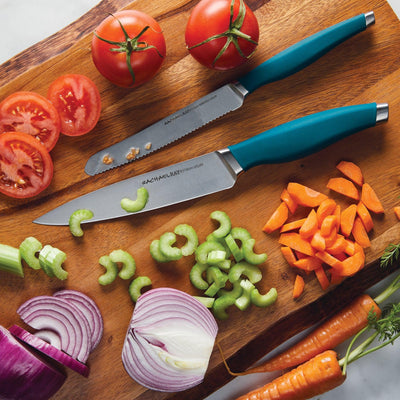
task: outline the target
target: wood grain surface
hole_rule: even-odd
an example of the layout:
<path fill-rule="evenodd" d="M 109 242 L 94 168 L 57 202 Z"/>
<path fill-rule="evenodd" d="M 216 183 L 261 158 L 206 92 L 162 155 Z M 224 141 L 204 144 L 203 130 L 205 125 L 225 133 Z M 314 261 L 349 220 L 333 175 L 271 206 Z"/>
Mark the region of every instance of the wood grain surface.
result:
<path fill-rule="evenodd" d="M 31 235 L 66 252 L 69 279 L 62 282 L 26 268 L 24 279 L 0 272 L 0 324 L 7 327 L 13 324 L 23 325 L 16 313 L 18 306 L 27 299 L 65 288 L 80 290 L 93 298 L 100 307 L 104 320 L 104 338 L 89 359 L 91 371 L 88 380 L 72 372 L 54 399 L 202 399 L 229 380 L 217 351 L 213 352 L 204 383 L 186 392 L 171 394 L 147 390 L 133 381 L 123 369 L 121 351 L 126 330 L 134 308 L 127 291 L 128 283 L 118 279 L 108 287 L 100 287 L 97 280 L 103 271 L 98 262 L 99 257 L 118 247 L 130 251 L 136 260 L 138 275 L 149 275 L 155 287 L 170 286 L 198 295 L 187 278 L 194 259 L 188 258 L 160 266 L 151 259 L 148 248 L 151 241 L 180 223 L 192 224 L 202 241 L 214 227 L 208 215 L 218 208 L 230 214 L 233 225 L 246 227 L 257 241 L 256 250 L 268 252 L 268 261 L 263 265 L 264 277 L 258 288 L 263 293 L 273 286 L 278 289 L 278 300 L 272 307 L 265 309 L 253 308 L 244 313 L 230 308 L 228 321 L 219 322 L 219 340 L 233 369 L 243 370 L 283 341 L 332 313 L 391 272 L 379 269 L 375 261 L 389 243 L 400 241 L 400 227 L 392 211 L 393 206 L 399 204 L 400 91 L 397 86 L 400 79 L 400 22 L 384 0 L 339 0 L 335 2 L 320 0 L 248 0 L 259 21 L 261 34 L 258 50 L 248 64 L 236 70 L 223 73 L 209 70 L 198 64 L 187 52 L 184 41 L 184 30 L 191 10 L 198 1 L 179 0 L 159 1 L 138 0 L 134 2 L 109 0 L 102 2 L 79 20 L 0 66 L 0 99 L 17 90 L 32 90 L 46 96 L 48 85 L 60 75 L 67 73 L 84 73 L 97 84 L 102 97 L 102 116 L 94 131 L 82 137 L 62 137 L 52 152 L 55 170 L 51 186 L 37 198 L 22 201 L 0 196 L 0 242 L 18 247 L 24 238 Z M 388 122 L 349 137 L 312 156 L 290 163 L 257 167 L 241 176 L 236 186 L 231 190 L 157 211 L 108 222 L 86 225 L 84 238 L 73 238 L 67 227 L 38 226 L 32 223 L 34 219 L 70 199 L 119 180 L 231 145 L 287 121 L 330 108 L 371 102 L 389 103 L 390 115 Z M 281 190 L 291 179 L 326 193 L 328 177 L 339 176 L 334 166 L 342 159 L 354 161 L 362 168 L 365 177 L 382 199 L 386 213 L 375 221 L 371 247 L 366 251 L 368 266 L 357 275 L 325 293 L 313 277 L 309 277 L 304 295 L 296 302 L 291 297 L 294 274 L 281 257 L 276 234 L 266 235 L 260 229 L 278 204 Z M 85 174 L 84 167 L 90 155 L 140 130 L 237 77 L 294 43 L 340 21 L 371 10 L 375 12 L 376 25 L 342 44 L 309 67 L 282 81 L 270 84 L 249 95 L 241 109 L 223 117 L 174 144 L 135 162 L 94 177 Z M 123 7 L 135 8 L 154 16 L 163 28 L 167 44 L 167 57 L 159 74 L 148 84 L 133 90 L 115 87 L 99 75 L 91 60 L 90 43 L 93 29 L 107 14 Z M 347 204 L 338 196 L 332 195 L 340 204 Z"/>

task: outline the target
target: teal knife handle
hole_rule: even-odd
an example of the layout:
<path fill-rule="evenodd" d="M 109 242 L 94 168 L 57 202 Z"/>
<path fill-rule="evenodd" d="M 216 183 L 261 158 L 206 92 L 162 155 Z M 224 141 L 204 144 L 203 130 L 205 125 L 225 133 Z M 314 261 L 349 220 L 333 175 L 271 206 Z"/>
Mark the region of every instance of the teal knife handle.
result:
<path fill-rule="evenodd" d="M 295 44 L 266 61 L 239 79 L 239 83 L 241 84 L 251 93 L 262 85 L 282 79 L 299 71 L 314 62 L 333 48 L 347 39 L 366 29 L 367 25 L 366 14 L 361 14 L 352 18 L 339 23 L 323 30 Z"/>
<path fill-rule="evenodd" d="M 310 115 L 294 120 L 273 128 L 237 144 L 227 147 L 240 165 L 245 171 L 252 167 L 262 164 L 282 163 L 301 158 L 318 151 L 343 138 L 361 130 L 374 126 L 377 120 L 377 103 L 368 103 L 370 104 L 355 105 L 332 109 Z"/>

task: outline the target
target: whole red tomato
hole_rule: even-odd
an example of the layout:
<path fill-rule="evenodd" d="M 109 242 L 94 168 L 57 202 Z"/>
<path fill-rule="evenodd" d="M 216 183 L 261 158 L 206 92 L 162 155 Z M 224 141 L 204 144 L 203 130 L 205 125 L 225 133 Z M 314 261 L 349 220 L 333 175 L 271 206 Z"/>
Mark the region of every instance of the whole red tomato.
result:
<path fill-rule="evenodd" d="M 124 87 L 136 87 L 150 80 L 159 70 L 164 60 L 166 53 L 165 39 L 161 27 L 151 16 L 136 10 L 124 10 L 111 15 L 101 22 L 95 31 L 92 41 L 92 56 L 94 64 L 102 75 L 116 85 Z"/>
<path fill-rule="evenodd" d="M 190 53 L 198 62 L 210 68 L 218 70 L 226 70 L 234 68 L 244 63 L 253 53 L 258 45 L 259 33 L 259 29 L 258 22 L 254 14 L 244 2 L 243 0 L 201 0 L 194 8 L 189 18 L 186 29 L 185 36 L 186 43 Z"/>

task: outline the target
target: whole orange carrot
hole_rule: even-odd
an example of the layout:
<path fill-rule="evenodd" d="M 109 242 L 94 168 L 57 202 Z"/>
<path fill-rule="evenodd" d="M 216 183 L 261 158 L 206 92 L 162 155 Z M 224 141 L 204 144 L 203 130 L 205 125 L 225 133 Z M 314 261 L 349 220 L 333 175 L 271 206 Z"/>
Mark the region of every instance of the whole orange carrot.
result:
<path fill-rule="evenodd" d="M 271 382 L 238 398 L 237 400 L 265 400 L 280 399 L 291 400 L 308 399 L 312 397 L 326 392 L 342 384 L 346 378 L 343 374 L 337 358 L 336 352 L 329 350 L 315 356 L 310 360 L 285 374 L 280 376 Z"/>

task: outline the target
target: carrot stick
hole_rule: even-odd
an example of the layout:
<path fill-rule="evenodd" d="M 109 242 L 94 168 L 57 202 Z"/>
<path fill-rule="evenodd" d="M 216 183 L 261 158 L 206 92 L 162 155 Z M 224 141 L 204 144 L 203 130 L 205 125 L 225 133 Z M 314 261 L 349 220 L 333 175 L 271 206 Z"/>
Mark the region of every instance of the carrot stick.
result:
<path fill-rule="evenodd" d="M 288 217 L 288 208 L 285 202 L 281 202 L 279 206 L 277 208 L 273 213 L 267 222 L 264 226 L 262 230 L 267 233 L 270 233 L 280 228 L 286 221 Z"/>
<path fill-rule="evenodd" d="M 326 244 L 325 239 L 322 235 L 320 231 L 318 230 L 313 236 L 311 239 L 311 245 L 315 250 L 320 251 L 324 251 L 326 247 Z"/>
<path fill-rule="evenodd" d="M 296 260 L 293 264 L 293 266 L 308 272 L 315 270 L 322 267 L 322 263 L 321 260 L 316 257 L 312 256 L 306 256 L 306 257 Z"/>
<path fill-rule="evenodd" d="M 280 199 L 284 202 L 285 202 L 291 214 L 294 214 L 296 210 L 298 205 L 289 193 L 287 189 L 285 188 L 284 188 L 281 194 Z"/>
<path fill-rule="evenodd" d="M 364 248 L 372 246 L 367 232 L 362 221 L 359 217 L 356 217 L 353 227 L 352 232 L 354 238 L 357 243 Z"/>
<path fill-rule="evenodd" d="M 350 235 L 352 230 L 356 214 L 357 208 L 356 204 L 352 204 L 342 211 L 341 216 L 340 225 L 340 229 L 343 235 L 347 237 Z"/>
<path fill-rule="evenodd" d="M 336 238 L 335 242 L 332 245 L 327 247 L 326 250 L 329 254 L 334 255 L 336 255 L 345 252 L 346 249 L 348 244 L 344 236 L 338 234 L 337 236 L 336 234 Z"/>
<path fill-rule="evenodd" d="M 378 214 L 383 213 L 384 213 L 384 209 L 378 197 L 375 192 L 372 188 L 368 183 L 364 183 L 362 187 L 361 198 L 362 203 L 371 211 Z"/>
<path fill-rule="evenodd" d="M 293 267 L 295 262 L 297 261 L 297 259 L 293 251 L 290 247 L 284 246 L 281 247 L 281 252 L 288 264 Z"/>
<path fill-rule="evenodd" d="M 346 377 L 343 373 L 337 359 L 337 353 L 331 350 L 329 350 L 315 356 L 305 363 L 290 371 L 280 376 L 263 386 L 237 398 L 237 400 L 280 400 L 278 399 L 292 400 L 307 399 L 324 393 L 340 385 L 345 381 Z"/>
<path fill-rule="evenodd" d="M 400 206 L 395 206 L 393 209 L 394 212 L 398 220 L 400 220 Z"/>
<path fill-rule="evenodd" d="M 353 182 L 345 178 L 339 177 L 335 178 L 332 178 L 328 180 L 327 188 L 348 197 L 354 200 L 359 200 L 360 196 L 358 190 L 354 184 L 353 183 Z"/>
<path fill-rule="evenodd" d="M 231 373 L 235 375 L 245 375 L 253 373 L 270 372 L 285 369 L 299 365 L 309 360 L 313 357 L 327 350 L 334 348 L 351 337 L 368 324 L 368 313 L 373 309 L 379 318 L 381 314 L 381 310 L 375 301 L 368 294 L 362 294 L 340 311 L 315 328 L 310 334 L 302 339 L 291 347 L 260 365 L 249 369 L 240 373 Z"/>
<path fill-rule="evenodd" d="M 346 161 L 342 161 L 335 167 L 341 172 L 348 178 L 361 187 L 364 182 L 364 180 L 363 175 L 361 170 L 357 165 L 352 162 Z"/>
<path fill-rule="evenodd" d="M 298 229 L 302 226 L 306 219 L 307 218 L 304 218 L 289 222 L 283 225 L 280 230 L 281 233 L 290 231 Z"/>
<path fill-rule="evenodd" d="M 317 230 L 318 228 L 318 220 L 316 212 L 313 208 L 311 210 L 305 220 L 299 231 L 300 236 L 305 239 L 306 239 L 313 236 Z"/>
<path fill-rule="evenodd" d="M 308 207 L 316 207 L 320 205 L 322 201 L 328 197 L 326 195 L 321 193 L 301 184 L 294 182 L 290 182 L 287 186 L 287 191 L 297 204 Z"/>
<path fill-rule="evenodd" d="M 368 210 L 366 206 L 360 201 L 357 206 L 357 215 L 360 217 L 367 232 L 370 232 L 373 228 L 374 224 L 371 215 Z"/>
<path fill-rule="evenodd" d="M 336 215 L 327 215 L 323 220 L 321 224 L 321 235 L 324 237 L 329 237 L 331 234 L 333 229 L 337 227 L 337 219 Z"/>
<path fill-rule="evenodd" d="M 335 211 L 336 207 L 336 203 L 333 199 L 329 198 L 326 198 L 320 205 L 317 210 L 317 217 L 319 226 L 321 226 L 322 222 L 327 216 L 332 214 Z"/>
<path fill-rule="evenodd" d="M 303 277 L 300 275 L 296 275 L 296 276 L 293 288 L 293 293 L 292 295 L 294 299 L 296 299 L 300 297 L 304 290 L 305 284 Z"/>
<path fill-rule="evenodd" d="M 310 256 L 314 255 L 314 250 L 309 242 L 301 237 L 299 233 L 293 232 L 289 232 L 287 233 L 283 233 L 281 234 L 279 239 L 279 243 L 285 246 L 287 246 L 302 253 Z"/>
<path fill-rule="evenodd" d="M 320 285 L 323 290 L 327 290 L 329 286 L 330 283 L 325 271 L 323 267 L 321 267 L 315 270 L 314 271 L 314 272 Z"/>
<path fill-rule="evenodd" d="M 365 256 L 363 252 L 358 251 L 354 255 L 347 258 L 335 266 L 335 272 L 342 276 L 351 276 L 358 272 L 359 270 L 363 268 L 365 261 Z"/>

